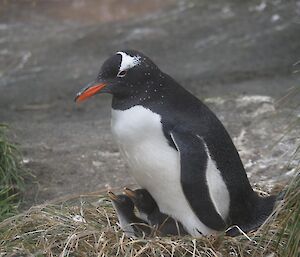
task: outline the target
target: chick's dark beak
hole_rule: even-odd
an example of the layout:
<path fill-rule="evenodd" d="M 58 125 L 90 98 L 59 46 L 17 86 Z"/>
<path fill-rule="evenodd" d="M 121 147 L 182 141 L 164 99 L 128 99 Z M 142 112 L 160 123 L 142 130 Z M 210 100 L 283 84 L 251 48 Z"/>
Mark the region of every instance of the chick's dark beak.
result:
<path fill-rule="evenodd" d="M 117 195 L 110 191 L 107 192 L 107 193 L 110 199 L 114 201 L 118 201 L 119 200 Z"/>
<path fill-rule="evenodd" d="M 126 195 L 132 199 L 136 198 L 137 197 L 136 192 L 126 187 L 125 187 L 123 191 L 125 195 Z"/>
<path fill-rule="evenodd" d="M 103 83 L 96 81 L 94 81 L 90 83 L 79 92 L 77 94 L 75 98 L 75 102 L 79 102 L 83 101 L 92 96 L 98 93 L 104 88 L 106 87 L 107 83 Z"/>

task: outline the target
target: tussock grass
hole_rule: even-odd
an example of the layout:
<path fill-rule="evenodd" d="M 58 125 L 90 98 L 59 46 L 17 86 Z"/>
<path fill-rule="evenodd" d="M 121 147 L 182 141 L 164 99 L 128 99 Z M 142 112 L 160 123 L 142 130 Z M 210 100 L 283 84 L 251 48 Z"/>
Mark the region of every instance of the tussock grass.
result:
<path fill-rule="evenodd" d="M 16 146 L 8 141 L 6 137 L 7 126 L 3 124 L 0 124 L 0 221 L 16 213 L 19 200 L 19 193 L 23 190 L 24 186 L 23 175 L 24 177 L 24 171 L 21 167 L 21 155 Z"/>
<path fill-rule="evenodd" d="M 299 170 L 297 175 L 288 187 L 283 201 L 279 203 L 273 214 L 258 231 L 251 233 L 246 236 L 242 235 L 234 238 L 228 237 L 223 234 L 214 237 L 200 238 L 196 239 L 189 236 L 181 237 L 161 237 L 130 239 L 118 228 L 116 216 L 111 204 L 105 196 L 96 195 L 80 196 L 59 203 L 36 206 L 24 213 L 7 219 L 0 224 L 0 254 L 9 256 L 13 253 L 21 253 L 25 256 L 154 256 L 263 256 L 274 254 L 269 256 L 296 257 L 299 251 L 300 243 L 300 175 Z"/>

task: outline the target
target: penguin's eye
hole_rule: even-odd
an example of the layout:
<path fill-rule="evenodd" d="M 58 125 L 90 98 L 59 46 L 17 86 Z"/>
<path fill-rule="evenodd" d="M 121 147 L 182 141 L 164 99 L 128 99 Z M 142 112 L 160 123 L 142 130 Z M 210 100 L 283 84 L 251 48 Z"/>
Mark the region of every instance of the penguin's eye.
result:
<path fill-rule="evenodd" d="M 123 77 L 127 74 L 127 70 L 122 70 L 124 71 L 119 71 L 119 74 L 118 72 L 117 77 Z"/>

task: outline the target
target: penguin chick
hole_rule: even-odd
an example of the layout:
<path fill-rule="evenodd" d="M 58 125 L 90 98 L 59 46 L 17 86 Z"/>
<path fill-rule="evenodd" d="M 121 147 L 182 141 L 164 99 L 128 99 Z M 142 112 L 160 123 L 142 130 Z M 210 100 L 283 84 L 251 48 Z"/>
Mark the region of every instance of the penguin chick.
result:
<path fill-rule="evenodd" d="M 169 216 L 163 213 L 161 213 L 157 204 L 153 198 L 147 190 L 143 189 L 132 190 L 128 188 L 124 188 L 125 195 L 129 197 L 133 202 L 139 213 L 140 218 L 146 221 L 151 225 L 156 227 L 158 232 L 161 236 L 172 235 L 187 235 L 187 233 L 183 227 L 181 223 L 175 220 Z"/>
<path fill-rule="evenodd" d="M 117 214 L 118 219 L 119 221 L 119 225 L 126 235 L 126 236 L 135 238 L 138 237 L 143 237 L 146 235 L 150 235 L 151 233 L 151 229 L 149 225 L 143 220 L 137 217 L 134 212 L 134 205 L 132 201 L 128 196 L 124 195 L 117 195 L 110 191 L 108 191 L 108 195 L 109 197 L 112 201 L 113 206 Z"/>

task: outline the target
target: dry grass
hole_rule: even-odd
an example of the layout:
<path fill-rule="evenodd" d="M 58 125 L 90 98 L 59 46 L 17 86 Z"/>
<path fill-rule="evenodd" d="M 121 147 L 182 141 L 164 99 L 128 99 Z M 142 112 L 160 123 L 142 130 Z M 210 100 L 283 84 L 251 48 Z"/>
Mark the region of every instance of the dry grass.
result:
<path fill-rule="evenodd" d="M 260 230 L 254 233 L 233 238 L 222 235 L 215 237 L 195 239 L 191 237 L 161 237 L 133 239 L 126 238 L 116 224 L 117 220 L 111 204 L 105 196 L 94 195 L 84 196 L 67 200 L 62 203 L 40 205 L 32 208 L 24 213 L 7 219 L 0 224 L 0 256 L 19 256 L 14 253 L 23 254 L 22 256 L 266 256 L 271 253 L 275 254 L 270 256 L 297 257 L 300 245 L 300 177 L 299 173 L 290 184 L 284 200 L 276 209 L 273 216 L 268 219 Z"/>

